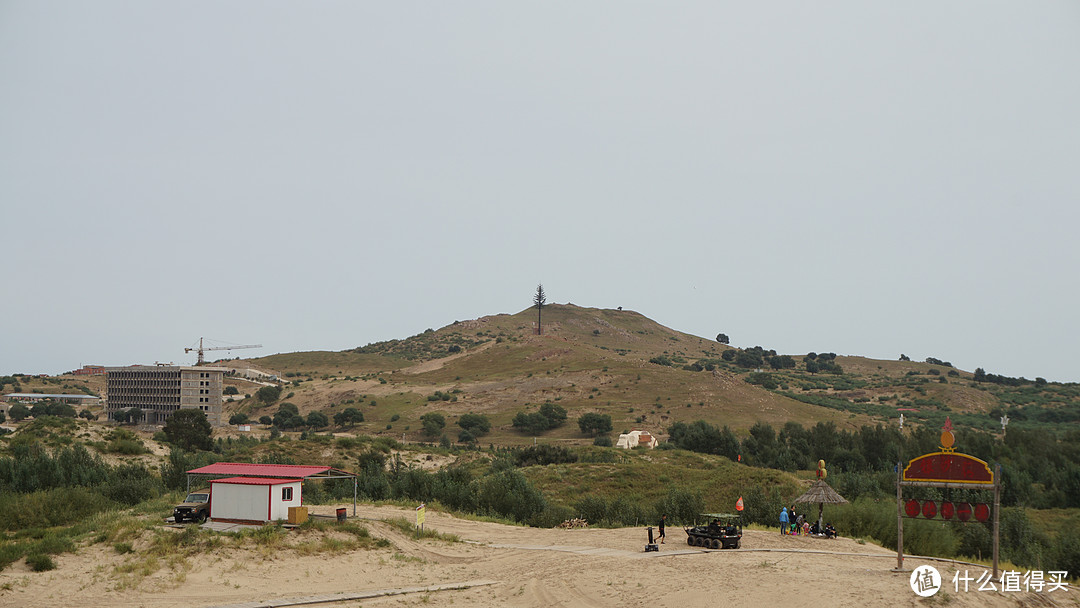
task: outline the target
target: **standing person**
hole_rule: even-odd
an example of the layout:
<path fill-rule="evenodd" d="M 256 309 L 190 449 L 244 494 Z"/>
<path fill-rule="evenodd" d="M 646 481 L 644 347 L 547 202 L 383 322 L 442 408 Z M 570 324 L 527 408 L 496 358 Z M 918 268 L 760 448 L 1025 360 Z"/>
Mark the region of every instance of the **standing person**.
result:
<path fill-rule="evenodd" d="M 665 532 L 666 514 L 663 514 L 660 519 L 658 523 L 658 539 L 661 544 L 665 543 L 664 542 L 665 536 Z"/>
<path fill-rule="evenodd" d="M 781 531 L 781 534 L 787 534 L 787 532 L 789 521 L 789 517 L 788 512 L 786 508 L 782 508 L 779 518 Z"/>

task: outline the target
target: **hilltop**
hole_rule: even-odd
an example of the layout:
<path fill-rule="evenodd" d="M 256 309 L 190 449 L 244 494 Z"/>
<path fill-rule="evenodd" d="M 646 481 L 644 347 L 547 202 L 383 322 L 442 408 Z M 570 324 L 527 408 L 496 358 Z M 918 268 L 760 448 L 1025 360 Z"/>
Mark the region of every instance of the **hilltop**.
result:
<path fill-rule="evenodd" d="M 455 433 L 454 420 L 466 412 L 486 415 L 493 428 L 483 441 L 501 444 L 532 443 L 532 436 L 511 427 L 518 412 L 534 412 L 546 402 L 566 409 L 569 423 L 543 434 L 550 440 L 571 443 L 592 442 L 572 423 L 584 413 L 610 414 L 615 432 L 638 428 L 663 437 L 673 423 L 703 420 L 744 433 L 758 421 L 781 427 L 788 421 L 810 426 L 822 421 L 849 429 L 896 419 L 902 411 L 913 422 L 940 422 L 947 414 L 975 428 L 992 429 L 1005 412 L 1021 423 L 1075 422 L 1080 416 L 1080 393 L 1074 386 L 1042 382 L 1018 386 L 974 381 L 976 373 L 955 369 L 945 361 L 889 361 L 828 353 L 780 355 L 765 346 L 742 350 L 663 326 L 638 312 L 554 304 L 543 309 L 543 335 L 536 335 L 536 311 L 532 308 L 517 313 L 486 316 L 424 331 L 404 339 L 375 343 L 340 352 L 299 352 L 221 363 L 229 366 L 250 367 L 277 374 L 284 383 L 281 400 L 266 405 L 251 397 L 227 405 L 227 411 L 242 412 L 254 419 L 275 413 L 281 401 L 295 404 L 302 415 L 319 410 L 329 417 L 349 406 L 362 410 L 365 419 L 354 430 L 365 434 L 422 439 L 420 416 L 434 411 L 447 419 L 447 431 Z M 241 397 L 259 388 L 236 378 Z"/>
<path fill-rule="evenodd" d="M 823 352 L 778 354 L 767 346 L 740 349 L 668 328 L 637 312 L 552 303 L 543 311 L 543 335 L 536 335 L 536 309 L 455 322 L 402 339 L 368 344 L 340 352 L 317 351 L 278 354 L 255 359 L 218 361 L 217 365 L 278 376 L 279 398 L 258 400 L 257 391 L 270 383 L 266 377 L 248 380 L 241 372 L 226 379 L 237 395 L 224 405 L 227 417 L 240 412 L 254 420 L 275 414 L 283 402 L 295 405 L 301 416 L 320 411 L 330 418 L 349 407 L 362 411 L 364 422 L 337 430 L 416 441 L 432 440 L 421 432 L 421 415 L 438 412 L 447 421 L 445 432 L 453 441 L 459 429 L 454 424 L 465 413 L 487 416 L 493 428 L 481 441 L 503 445 L 531 443 L 534 434 L 515 429 L 511 421 L 520 413 L 536 413 L 545 402 L 566 409 L 567 423 L 543 433 L 545 440 L 570 444 L 590 444 L 593 438 L 580 432 L 575 421 L 586 412 L 611 416 L 614 433 L 638 428 L 664 439 L 672 424 L 700 420 L 744 434 L 758 421 L 780 428 L 789 421 L 808 427 L 824 422 L 846 429 L 895 421 L 902 412 L 911 423 L 940 425 L 946 415 L 967 428 L 995 430 L 1004 414 L 1017 426 L 1075 425 L 1080 419 L 1080 386 L 1034 381 L 956 369 L 946 361 L 882 360 Z M 4 390 L 105 393 L 102 376 L 19 377 L 0 378 Z"/>

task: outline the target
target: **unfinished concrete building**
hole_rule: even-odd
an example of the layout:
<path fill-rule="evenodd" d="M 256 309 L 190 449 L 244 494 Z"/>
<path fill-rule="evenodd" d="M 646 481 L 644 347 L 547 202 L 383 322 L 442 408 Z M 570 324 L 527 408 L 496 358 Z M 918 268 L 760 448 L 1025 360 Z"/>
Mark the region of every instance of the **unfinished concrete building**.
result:
<path fill-rule="evenodd" d="M 107 387 L 106 408 L 111 419 L 116 411 L 138 408 L 145 414 L 145 424 L 163 424 L 171 414 L 180 409 L 196 409 L 204 412 L 212 426 L 222 426 L 222 397 L 224 368 L 175 366 L 132 366 L 108 368 L 106 372 Z"/>

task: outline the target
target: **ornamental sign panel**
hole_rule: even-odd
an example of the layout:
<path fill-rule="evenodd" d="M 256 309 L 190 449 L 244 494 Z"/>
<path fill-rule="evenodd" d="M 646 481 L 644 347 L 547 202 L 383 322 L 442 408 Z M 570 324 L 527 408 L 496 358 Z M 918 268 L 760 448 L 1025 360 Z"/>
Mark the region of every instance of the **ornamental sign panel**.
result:
<path fill-rule="evenodd" d="M 951 421 L 947 420 L 941 438 L 942 446 L 940 452 L 935 452 L 912 459 L 904 470 L 902 480 L 918 482 L 957 482 L 975 484 L 994 485 L 994 475 L 986 462 L 972 456 L 955 452 Z"/>
<path fill-rule="evenodd" d="M 993 474 L 988 465 L 985 461 L 968 455 L 952 452 L 934 452 L 911 460 L 903 473 L 903 481 L 956 482 L 975 483 L 993 485 Z"/>

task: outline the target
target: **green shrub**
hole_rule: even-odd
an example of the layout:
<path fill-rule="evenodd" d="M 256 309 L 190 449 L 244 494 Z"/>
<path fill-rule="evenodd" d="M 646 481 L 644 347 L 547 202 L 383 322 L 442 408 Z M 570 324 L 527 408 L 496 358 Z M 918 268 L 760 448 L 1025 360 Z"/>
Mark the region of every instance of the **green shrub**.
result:
<path fill-rule="evenodd" d="M 509 518 L 519 522 L 525 522 L 545 511 L 547 504 L 541 493 L 519 471 L 509 470 L 483 477 L 478 483 L 477 496 L 477 503 L 480 511 L 489 514 Z"/>
<path fill-rule="evenodd" d="M 668 494 L 654 505 L 654 514 L 657 519 L 664 514 L 668 514 L 668 521 L 672 524 L 688 525 L 694 523 L 704 510 L 704 500 L 699 492 L 694 492 L 690 490 L 678 487 L 673 487 L 668 490 Z"/>
<path fill-rule="evenodd" d="M 49 571 L 56 568 L 55 563 L 48 554 L 34 554 L 26 557 L 26 564 L 32 571 L 37 572 Z"/>
<path fill-rule="evenodd" d="M 84 487 L 58 488 L 22 494 L 7 492 L 0 493 L 0 513 L 7 514 L 0 521 L 0 527 L 9 530 L 16 530 L 28 528 L 45 528 L 69 524 L 114 508 L 115 504 L 102 495 Z"/>
<path fill-rule="evenodd" d="M 278 400 L 282 392 L 281 387 L 275 386 L 262 386 L 256 393 L 256 398 L 265 404 L 271 404 Z"/>
<path fill-rule="evenodd" d="M 487 416 L 479 414 L 467 413 L 460 416 L 457 422 L 458 426 L 469 433 L 474 437 L 480 437 L 489 432 L 491 428 L 491 424 Z"/>
<path fill-rule="evenodd" d="M 578 462 L 578 455 L 563 446 L 556 446 L 545 444 L 541 444 L 514 450 L 513 454 L 515 463 L 517 467 L 544 466 L 552 464 L 562 464 Z"/>

